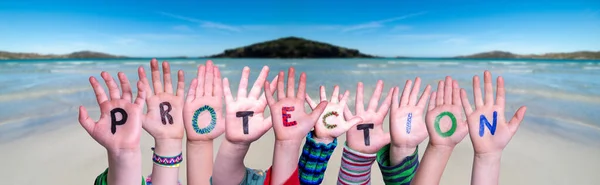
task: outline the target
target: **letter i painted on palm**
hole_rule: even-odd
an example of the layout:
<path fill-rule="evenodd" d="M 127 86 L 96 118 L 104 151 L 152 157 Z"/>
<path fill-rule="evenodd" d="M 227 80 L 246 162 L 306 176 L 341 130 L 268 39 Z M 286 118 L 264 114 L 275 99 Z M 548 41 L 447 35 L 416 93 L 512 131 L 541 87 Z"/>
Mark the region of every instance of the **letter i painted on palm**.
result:
<path fill-rule="evenodd" d="M 290 106 L 292 107 L 282 107 L 282 113 L 283 125 L 287 127 L 293 126 L 297 124 L 297 122 L 295 121 L 291 121 L 287 120 L 291 118 L 291 115 L 287 113 L 295 110 L 294 106 Z"/>
<path fill-rule="evenodd" d="M 409 134 L 410 134 L 411 130 L 412 114 L 413 113 L 409 113 L 408 116 L 406 126 L 406 133 Z"/>
<path fill-rule="evenodd" d="M 480 121 L 479 136 L 482 137 L 483 137 L 484 133 L 484 124 L 490 131 L 491 135 L 494 135 L 496 130 L 497 124 L 497 113 L 495 110 L 493 113 L 493 122 L 494 123 L 490 124 L 486 117 L 482 114 L 481 116 L 480 114 Z"/>

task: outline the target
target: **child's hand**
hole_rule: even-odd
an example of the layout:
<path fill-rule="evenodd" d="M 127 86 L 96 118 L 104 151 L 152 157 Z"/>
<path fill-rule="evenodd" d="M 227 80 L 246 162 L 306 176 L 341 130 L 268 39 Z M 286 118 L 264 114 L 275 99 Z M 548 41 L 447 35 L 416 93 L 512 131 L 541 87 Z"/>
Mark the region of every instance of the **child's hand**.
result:
<path fill-rule="evenodd" d="M 462 141 L 468 132 L 468 128 L 466 123 L 462 117 L 462 113 L 461 102 L 459 94 L 459 86 L 457 81 L 453 81 L 451 77 L 447 76 L 445 80 L 438 83 L 437 93 L 433 92 L 430 98 L 428 111 L 426 117 L 426 124 L 430 139 L 430 145 L 448 147 L 453 148 L 454 146 Z"/>
<path fill-rule="evenodd" d="M 484 71 L 484 78 L 485 102 L 482 99 L 482 95 L 480 87 L 480 81 L 478 76 L 473 76 L 473 90 L 476 109 L 473 111 L 464 89 L 461 90 L 461 97 L 464 110 L 466 114 L 469 127 L 471 140 L 476 154 L 501 153 L 510 140 L 516 132 L 525 115 L 526 110 L 525 106 L 520 107 L 510 121 L 506 123 L 504 112 L 505 110 L 505 95 L 504 80 L 500 75 L 497 79 L 497 85 L 496 100 L 494 104 L 493 95 L 492 79 L 490 71 Z"/>
<path fill-rule="evenodd" d="M 190 86 L 187 97 L 185 102 L 183 115 L 185 128 L 188 141 L 211 141 L 221 135 L 224 131 L 225 127 L 222 113 L 223 103 L 223 92 L 221 76 L 220 72 L 217 66 L 214 66 L 213 62 L 209 60 L 206 62 L 206 66 L 200 65 L 198 69 L 198 74 L 197 78 L 193 80 Z"/>
<path fill-rule="evenodd" d="M 269 70 L 268 66 L 264 66 L 252 88 L 249 95 L 246 95 L 247 93 L 248 78 L 251 70 L 247 67 L 244 67 L 238 89 L 237 97 L 234 101 L 229 85 L 229 81 L 226 77 L 223 82 L 226 105 L 226 139 L 233 143 L 240 143 L 249 144 L 258 139 L 272 127 L 271 117 L 264 119 L 264 112 L 267 102 L 264 94 L 261 95 L 261 91 L 268 75 Z M 277 79 L 277 75 L 269 88 L 274 91 L 276 83 L 274 83 Z"/>
<path fill-rule="evenodd" d="M 151 64 L 152 81 L 154 89 L 154 93 L 152 93 L 144 68 L 140 66 L 138 69 L 139 79 L 143 84 L 143 88 L 146 93 L 147 113 L 146 113 L 143 126 L 145 130 L 157 140 L 175 140 L 180 143 L 184 133 L 182 114 L 184 103 L 184 88 L 185 84 L 184 79 L 184 74 L 182 70 L 178 70 L 178 81 L 176 94 L 173 93 L 170 65 L 166 61 L 162 63 L 163 70 L 164 90 L 160 78 L 160 73 L 157 59 L 152 59 Z"/>
<path fill-rule="evenodd" d="M 347 107 L 347 103 L 349 92 L 346 90 L 342 97 L 339 94 L 339 86 L 335 85 L 331 100 L 327 105 L 324 112 L 319 116 L 317 123 L 314 128 L 315 132 L 315 137 L 314 139 L 322 143 L 328 143 L 332 142 L 337 137 L 348 131 L 352 127 L 362 121 L 361 117 L 356 117 L 350 120 L 346 121 L 344 118 L 344 111 Z M 320 98 L 321 102 L 327 101 L 325 86 L 320 86 Z M 317 104 L 311 99 L 307 92 L 306 96 L 307 102 L 313 110 L 317 107 Z"/>
<path fill-rule="evenodd" d="M 348 121 L 355 117 L 359 117 L 363 119 L 362 123 L 354 126 L 347 132 L 347 143 L 349 147 L 362 153 L 366 153 L 370 154 L 375 153 L 390 142 L 390 135 L 384 131 L 382 125 L 390 106 L 393 88 L 390 89 L 385 99 L 382 103 L 378 110 L 376 111 L 383 87 L 383 81 L 379 80 L 377 83 L 376 88 L 372 96 L 366 111 L 364 110 L 363 97 L 363 85 L 360 81 L 357 86 L 357 91 L 355 107 L 356 111 L 356 116 L 352 115 L 352 112 L 346 107 L 344 115 Z"/>
<path fill-rule="evenodd" d="M 416 147 L 428 137 L 426 126 L 423 119 L 425 106 L 430 93 L 431 86 L 428 84 L 417 103 L 417 98 L 420 88 L 421 80 L 418 76 L 415 80 L 415 84 L 412 88 L 412 80 L 407 80 L 399 102 L 399 87 L 394 88 L 392 103 L 390 114 L 390 127 L 392 147 L 408 149 L 409 154 L 413 152 Z"/>
<path fill-rule="evenodd" d="M 328 102 L 322 102 L 309 114 L 306 113 L 304 109 L 306 82 L 306 76 L 305 72 L 300 75 L 300 82 L 298 88 L 298 94 L 294 95 L 295 79 L 295 69 L 291 66 L 288 71 L 287 94 L 284 90 L 284 72 L 280 71 L 278 75 L 277 90 L 278 101 L 275 100 L 271 89 L 268 81 L 266 81 L 264 86 L 265 93 L 272 117 L 272 121 L 277 141 L 301 141 L 308 133 L 313 128 L 319 117 L 323 112 Z"/>
<path fill-rule="evenodd" d="M 96 141 L 107 149 L 109 153 L 114 153 L 135 151 L 139 151 L 140 138 L 142 126 L 143 112 L 142 114 L 145 98 L 145 93 L 141 82 L 137 82 L 138 94 L 134 104 L 132 101 L 132 91 L 129 82 L 124 73 L 120 72 L 118 74 L 122 89 L 122 96 L 117 85 L 111 76 L 106 72 L 102 72 L 101 75 L 108 87 L 111 100 L 108 99 L 102 87 L 94 77 L 90 77 L 90 82 L 96 95 L 97 101 L 99 105 L 101 113 L 99 121 L 95 122 L 89 117 L 86 109 L 81 105 L 79 109 L 79 121 L 82 126 Z"/>

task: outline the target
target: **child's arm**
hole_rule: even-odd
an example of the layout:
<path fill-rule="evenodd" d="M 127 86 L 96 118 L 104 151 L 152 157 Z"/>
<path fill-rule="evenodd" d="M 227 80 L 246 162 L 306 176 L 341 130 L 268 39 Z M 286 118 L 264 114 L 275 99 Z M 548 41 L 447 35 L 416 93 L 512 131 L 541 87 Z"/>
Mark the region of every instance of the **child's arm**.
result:
<path fill-rule="evenodd" d="M 296 171 L 298 164 L 300 146 L 303 138 L 307 135 L 314 126 L 327 104 L 327 102 L 321 102 L 309 115 L 305 112 L 304 107 L 306 83 L 306 73 L 300 74 L 300 81 L 297 94 L 294 93 L 295 81 L 295 69 L 290 67 L 288 74 L 287 93 L 284 89 L 284 72 L 280 71 L 278 76 L 277 89 L 278 100 L 276 101 L 272 95 L 272 91 L 268 87 L 270 86 L 268 82 L 265 82 L 265 93 L 270 110 L 276 138 L 273 158 L 272 175 L 270 180 L 271 184 L 282 184 Z"/>
<path fill-rule="evenodd" d="M 478 185 L 489 185 L 498 184 L 499 180 L 500 161 L 503 150 L 516 132 L 525 114 L 526 110 L 525 106 L 520 107 L 511 120 L 507 124 L 504 116 L 505 108 L 505 95 L 504 80 L 500 75 L 497 79 L 497 84 L 496 101 L 494 102 L 493 98 L 492 77 L 490 71 L 484 71 L 484 81 L 485 101 L 483 100 L 480 85 L 480 81 L 478 76 L 473 76 L 473 90 L 476 110 L 473 111 L 464 89 L 461 90 L 461 98 L 464 110 L 466 114 L 469 128 L 471 141 L 473 145 L 475 155 L 473 164 L 471 184 Z"/>
<path fill-rule="evenodd" d="M 401 96 L 399 96 L 399 88 L 395 87 L 394 89 L 390 114 L 390 123 L 391 145 L 385 147 L 378 152 L 378 161 L 384 180 L 385 184 L 410 184 L 416 172 L 416 167 L 419 165 L 417 148 L 420 143 L 427 138 L 427 131 L 424 119 L 424 111 L 427 99 L 429 95 L 431 87 L 427 86 L 419 99 L 417 99 L 420 90 L 421 80 L 417 77 L 415 80 L 415 84 L 412 88 L 412 81 L 408 79 L 405 85 Z"/>
<path fill-rule="evenodd" d="M 143 67 L 140 66 L 138 70 L 139 78 L 143 83 L 144 89 L 146 93 L 147 112 L 144 118 L 143 127 L 155 139 L 155 147 L 153 155 L 152 184 L 160 185 L 167 184 L 175 185 L 178 181 L 179 171 L 179 165 L 182 160 L 182 143 L 184 128 L 182 114 L 184 103 L 184 75 L 182 70 L 178 71 L 178 78 L 177 89 L 175 93 L 173 91 L 170 66 L 166 61 L 162 63 L 164 84 L 160 81 L 161 72 L 159 70 L 159 65 L 157 59 L 153 59 L 150 63 L 151 69 L 152 81 L 154 92 L 152 90 Z M 170 163 L 165 161 L 175 157 L 176 162 Z"/>
<path fill-rule="evenodd" d="M 244 158 L 252 142 L 256 141 L 272 127 L 271 118 L 264 118 L 264 112 L 267 103 L 265 95 L 261 95 L 262 88 L 270 70 L 266 65 L 262 70 L 248 95 L 246 91 L 250 72 L 249 67 L 244 67 L 238 89 L 237 98 L 234 99 L 230 89 L 229 79 L 225 78 L 223 82 L 225 100 L 226 102 L 226 139 L 222 141 L 215 162 L 212 179 L 212 184 L 217 185 L 227 185 L 244 184 L 245 177 L 247 170 L 244 164 Z M 271 84 L 271 89 L 275 89 L 276 82 Z M 273 83 L 277 78 L 276 76 Z"/>
<path fill-rule="evenodd" d="M 299 163 L 300 180 L 302 184 L 321 184 L 322 180 L 323 180 L 329 158 L 337 145 L 337 137 L 349 130 L 349 129 L 363 120 L 359 117 L 356 117 L 351 120 L 347 121 L 344 118 L 344 110 L 347 105 L 347 101 L 350 93 L 347 90 L 341 97 L 339 94 L 339 86 L 335 86 L 330 100 L 324 112 L 320 115 L 313 132 L 306 137 L 306 141 Z M 320 101 L 327 101 L 325 87 L 321 86 L 320 89 Z M 312 109 L 316 108 L 317 104 L 306 93 L 306 100 Z"/>
<path fill-rule="evenodd" d="M 356 116 L 352 115 L 349 109 L 345 108 L 344 117 L 348 120 L 355 117 L 360 117 L 363 121 L 359 124 L 352 127 L 347 133 L 347 139 L 342 158 L 342 163 L 338 177 L 338 184 L 361 184 L 370 182 L 370 174 L 371 166 L 376 158 L 376 153 L 384 146 L 390 143 L 390 135 L 383 130 L 383 122 L 390 107 L 390 103 L 392 98 L 392 90 L 391 88 L 381 106 L 377 109 L 383 88 L 383 81 L 379 80 L 369 103 L 367 110 L 364 109 L 363 98 L 363 85 L 360 81 L 357 86 L 357 91 L 355 107 L 356 109 Z"/>
<path fill-rule="evenodd" d="M 206 62 L 206 66 L 200 65 L 198 69 L 198 77 L 192 81 L 185 103 L 184 108 L 183 116 L 187 139 L 186 147 L 187 159 L 187 182 L 191 185 L 201 185 L 208 184 L 212 174 L 213 164 L 213 140 L 219 136 L 224 132 L 225 128 L 224 118 L 222 114 L 223 104 L 222 102 L 223 94 L 221 75 L 219 69 L 210 60 Z"/>
<path fill-rule="evenodd" d="M 111 99 L 109 100 L 102 87 L 93 76 L 89 79 L 97 98 L 101 113 L 100 119 L 95 123 L 89 116 L 86 109 L 81 105 L 79 109 L 79 121 L 82 126 L 90 135 L 94 140 L 107 149 L 109 168 L 96 179 L 96 183 L 101 183 L 106 182 L 111 185 L 122 185 L 139 184 L 142 178 L 141 167 L 140 137 L 142 128 L 142 114 L 145 98 L 145 93 L 142 87 L 142 82 L 137 82 L 138 92 L 138 96 L 132 104 L 132 94 L 129 82 L 124 73 L 120 72 L 118 75 L 122 89 L 122 96 L 116 83 L 110 75 L 106 72 L 102 72 L 101 75 L 107 85 Z"/>
<path fill-rule="evenodd" d="M 429 103 L 429 108 L 426 117 L 426 124 L 430 139 L 426 150 L 420 165 L 414 178 L 412 184 L 420 185 L 439 184 L 440 180 L 449 158 L 455 146 L 466 136 L 468 129 L 466 122 L 462 119 L 462 111 L 459 93 L 459 87 L 457 81 L 448 76 L 445 80 L 445 84 L 441 80 L 438 84 L 437 92 L 432 93 Z"/>

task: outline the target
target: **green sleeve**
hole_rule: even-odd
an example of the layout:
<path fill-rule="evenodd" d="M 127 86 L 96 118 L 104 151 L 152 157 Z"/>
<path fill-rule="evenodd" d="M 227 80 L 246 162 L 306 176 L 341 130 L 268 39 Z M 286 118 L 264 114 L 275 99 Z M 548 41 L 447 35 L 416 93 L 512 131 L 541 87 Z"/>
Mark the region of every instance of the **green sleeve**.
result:
<path fill-rule="evenodd" d="M 392 166 L 389 158 L 390 154 L 390 145 L 388 144 L 380 150 L 377 154 L 377 161 L 381 171 L 384 181 L 386 185 L 409 185 L 413 178 L 415 174 L 419 164 L 418 157 L 418 147 L 412 154 L 401 161 L 398 165 Z"/>
<path fill-rule="evenodd" d="M 97 177 L 94 183 L 94 185 L 108 185 L 107 181 L 108 171 L 108 167 L 105 171 L 98 176 Z M 146 183 L 143 176 L 142 177 L 142 181 L 141 185 L 146 185 Z"/>

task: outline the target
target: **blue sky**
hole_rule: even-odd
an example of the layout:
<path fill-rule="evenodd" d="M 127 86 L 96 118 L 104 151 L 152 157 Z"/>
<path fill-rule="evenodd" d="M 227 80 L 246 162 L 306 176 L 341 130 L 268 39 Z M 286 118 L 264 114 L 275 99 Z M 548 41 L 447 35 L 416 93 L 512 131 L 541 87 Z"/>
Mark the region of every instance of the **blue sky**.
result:
<path fill-rule="evenodd" d="M 154 57 L 175 56 L 201 56 L 219 53 L 226 49 L 287 36 L 297 36 L 357 49 L 364 53 L 385 56 L 403 56 L 436 57 L 463 55 L 492 50 L 503 50 L 523 54 L 553 52 L 566 52 L 582 50 L 600 50 L 600 0 L 538 1 L 477 0 L 461 1 L 400 1 L 396 0 L 352 1 L 297 0 L 277 1 L 165 1 L 89 0 L 85 1 L 65 0 L 42 1 L 36 0 L 2 0 L 0 4 L 0 50 L 16 52 L 65 53 L 82 50 L 90 50 L 130 56 Z"/>

